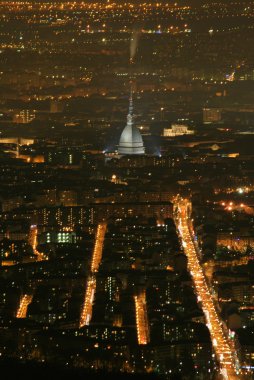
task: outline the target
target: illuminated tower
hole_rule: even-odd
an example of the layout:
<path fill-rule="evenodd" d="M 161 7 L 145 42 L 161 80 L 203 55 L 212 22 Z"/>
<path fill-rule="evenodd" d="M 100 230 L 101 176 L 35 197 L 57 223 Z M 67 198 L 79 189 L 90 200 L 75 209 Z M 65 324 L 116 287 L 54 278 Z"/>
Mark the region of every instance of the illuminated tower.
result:
<path fill-rule="evenodd" d="M 119 155 L 141 155 L 145 153 L 145 151 L 142 137 L 138 128 L 134 125 L 133 120 L 133 105 L 132 90 L 131 92 L 129 102 L 129 111 L 127 117 L 127 124 L 122 132 L 119 143 L 118 150 Z"/>

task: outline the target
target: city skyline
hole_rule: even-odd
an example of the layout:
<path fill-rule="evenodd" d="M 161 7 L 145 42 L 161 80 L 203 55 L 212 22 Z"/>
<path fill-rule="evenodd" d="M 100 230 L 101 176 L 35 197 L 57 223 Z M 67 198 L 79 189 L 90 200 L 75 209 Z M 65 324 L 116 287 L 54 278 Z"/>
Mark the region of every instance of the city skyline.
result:
<path fill-rule="evenodd" d="M 0 1 L 0 336 L 0 368 L 4 374 L 8 367 L 8 378 L 91 378 L 176 380 L 250 380 L 254 378 L 254 206 L 253 146 L 254 142 L 254 1 L 219 0 L 215 2 L 192 0 L 149 2 L 129 1 L 48 1 Z"/>

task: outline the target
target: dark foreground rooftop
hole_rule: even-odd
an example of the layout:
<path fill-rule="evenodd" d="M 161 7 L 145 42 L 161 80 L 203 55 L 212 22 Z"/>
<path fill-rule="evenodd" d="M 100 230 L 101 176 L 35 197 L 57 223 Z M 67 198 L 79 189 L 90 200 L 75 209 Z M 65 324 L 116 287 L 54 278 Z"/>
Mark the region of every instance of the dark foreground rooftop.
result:
<path fill-rule="evenodd" d="M 0 372 L 5 380 L 23 379 L 30 380 L 38 379 L 57 380 L 59 379 L 64 380 L 89 380 L 103 380 L 107 379 L 114 380 L 163 380 L 163 377 L 152 374 L 133 374 L 108 372 L 102 371 L 94 372 L 86 369 L 64 368 L 63 367 L 46 364 L 41 364 L 33 361 L 24 363 L 14 359 L 0 359 Z M 179 375 L 174 375 L 168 380 L 180 380 L 183 378 Z"/>

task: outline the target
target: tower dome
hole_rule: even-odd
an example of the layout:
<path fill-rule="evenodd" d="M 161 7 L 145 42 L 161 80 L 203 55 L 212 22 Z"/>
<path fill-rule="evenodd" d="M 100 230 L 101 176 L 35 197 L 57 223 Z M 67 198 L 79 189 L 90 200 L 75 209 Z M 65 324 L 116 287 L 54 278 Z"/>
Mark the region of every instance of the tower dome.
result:
<path fill-rule="evenodd" d="M 121 155 L 135 155 L 144 154 L 145 152 L 143 141 L 142 137 L 138 128 L 133 125 L 133 106 L 132 95 L 131 93 L 130 100 L 129 110 L 127 118 L 127 124 L 121 134 L 118 149 L 118 153 Z"/>

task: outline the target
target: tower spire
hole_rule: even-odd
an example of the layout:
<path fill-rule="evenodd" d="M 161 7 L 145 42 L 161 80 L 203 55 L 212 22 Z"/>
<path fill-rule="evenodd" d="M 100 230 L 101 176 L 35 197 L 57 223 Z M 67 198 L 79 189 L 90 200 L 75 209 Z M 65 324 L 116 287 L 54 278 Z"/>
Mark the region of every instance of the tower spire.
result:
<path fill-rule="evenodd" d="M 130 81 L 130 89 L 129 104 L 129 108 L 127 118 L 127 125 L 128 125 L 132 126 L 133 122 L 133 92 L 132 81 Z"/>
<path fill-rule="evenodd" d="M 137 155 L 144 154 L 145 152 L 143 141 L 142 137 L 138 128 L 134 124 L 133 117 L 134 119 L 133 112 L 133 78 L 130 73 L 130 78 L 129 83 L 130 87 L 129 104 L 129 108 L 127 118 L 127 124 L 123 130 L 120 139 L 118 147 L 118 155 Z M 130 61 L 130 68 L 133 62 L 132 58 Z"/>
<path fill-rule="evenodd" d="M 133 117 L 133 82 L 134 81 L 130 80 L 130 89 L 129 104 L 129 115 L 130 113 Z"/>

